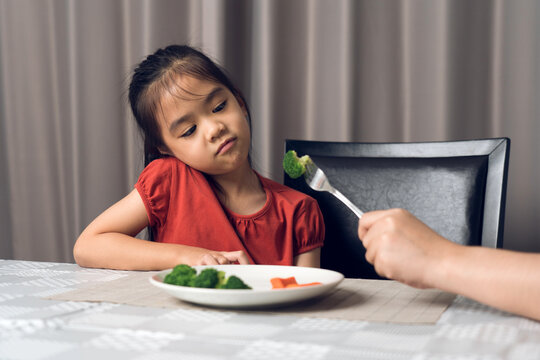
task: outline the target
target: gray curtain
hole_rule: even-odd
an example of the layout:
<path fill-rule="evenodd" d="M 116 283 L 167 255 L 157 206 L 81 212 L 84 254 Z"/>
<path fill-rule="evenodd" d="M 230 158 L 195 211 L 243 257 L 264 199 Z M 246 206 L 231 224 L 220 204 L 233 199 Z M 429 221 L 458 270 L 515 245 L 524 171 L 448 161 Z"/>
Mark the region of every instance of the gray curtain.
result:
<path fill-rule="evenodd" d="M 72 262 L 72 247 L 79 233 L 94 217 L 130 191 L 142 167 L 142 146 L 127 105 L 126 94 L 131 69 L 146 55 L 170 43 L 188 43 L 201 48 L 223 65 L 244 92 L 253 111 L 253 165 L 264 175 L 282 182 L 281 160 L 284 138 L 371 142 L 448 140 L 506 136 L 512 139 L 505 236 L 505 248 L 540 252 L 540 145 L 537 140 L 540 133 L 540 2 L 535 0 L 356 0 L 255 0 L 224 1 L 220 0 L 0 0 L 0 167 L 0 258 Z"/>

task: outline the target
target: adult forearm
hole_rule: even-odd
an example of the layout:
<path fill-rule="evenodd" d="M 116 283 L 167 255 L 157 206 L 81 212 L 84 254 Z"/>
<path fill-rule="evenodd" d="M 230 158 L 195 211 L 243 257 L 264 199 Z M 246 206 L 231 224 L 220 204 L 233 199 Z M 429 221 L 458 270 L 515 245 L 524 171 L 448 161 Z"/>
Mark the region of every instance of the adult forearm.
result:
<path fill-rule="evenodd" d="M 435 287 L 462 295 L 503 310 L 540 320 L 540 254 L 533 254 L 478 247 L 465 247 L 459 246 L 443 260 L 438 263 L 439 271 L 435 271 L 433 282 Z"/>

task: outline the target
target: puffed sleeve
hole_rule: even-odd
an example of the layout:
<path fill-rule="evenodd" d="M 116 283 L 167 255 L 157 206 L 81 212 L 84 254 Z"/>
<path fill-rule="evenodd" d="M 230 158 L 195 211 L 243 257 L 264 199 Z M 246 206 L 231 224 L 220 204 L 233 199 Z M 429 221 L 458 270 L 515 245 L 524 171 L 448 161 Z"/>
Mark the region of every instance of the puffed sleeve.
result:
<path fill-rule="evenodd" d="M 325 233 L 325 228 L 323 216 L 315 199 L 308 197 L 302 201 L 301 206 L 295 217 L 294 224 L 295 233 L 294 256 L 301 254 L 322 246 L 324 241 Z"/>
<path fill-rule="evenodd" d="M 143 201 L 146 208 L 150 227 L 161 226 L 165 222 L 168 212 L 170 196 L 171 168 L 171 162 L 166 158 L 161 159 L 157 159 L 148 164 L 141 173 L 135 186 Z"/>

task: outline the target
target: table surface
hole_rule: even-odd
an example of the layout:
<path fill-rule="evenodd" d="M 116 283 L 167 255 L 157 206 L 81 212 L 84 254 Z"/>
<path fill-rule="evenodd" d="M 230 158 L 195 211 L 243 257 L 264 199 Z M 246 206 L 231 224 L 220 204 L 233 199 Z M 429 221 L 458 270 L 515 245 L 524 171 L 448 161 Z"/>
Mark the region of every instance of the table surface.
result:
<path fill-rule="evenodd" d="M 200 360 L 227 359 L 449 359 L 540 359 L 540 323 L 499 311 L 459 296 L 435 325 L 401 325 L 397 324 L 237 312 L 233 311 L 186 310 L 131 306 L 118 304 L 46 300 L 45 297 L 120 278 L 126 275 L 125 271 L 80 268 L 76 264 L 7 260 L 0 260 L 0 359 L 132 359 L 137 360 L 196 359 Z"/>

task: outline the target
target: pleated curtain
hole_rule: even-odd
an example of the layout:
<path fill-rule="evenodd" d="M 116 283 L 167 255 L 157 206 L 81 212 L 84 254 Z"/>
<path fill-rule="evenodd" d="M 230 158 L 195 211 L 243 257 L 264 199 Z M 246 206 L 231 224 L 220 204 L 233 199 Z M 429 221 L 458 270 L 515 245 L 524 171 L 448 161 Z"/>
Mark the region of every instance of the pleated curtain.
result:
<path fill-rule="evenodd" d="M 540 2 L 535 0 L 294 0 L 0 0 L 0 167 L 0 258 L 54 261 L 73 261 L 72 248 L 77 236 L 92 219 L 131 190 L 142 168 L 142 143 L 130 113 L 126 97 L 131 71 L 146 55 L 165 45 L 187 43 L 200 48 L 222 65 L 246 95 L 253 114 L 253 166 L 264 175 L 282 182 L 281 160 L 285 138 L 317 140 L 382 142 L 452 140 L 507 136 L 512 140 L 505 235 L 505 248 L 540 252 L 540 142 Z"/>

